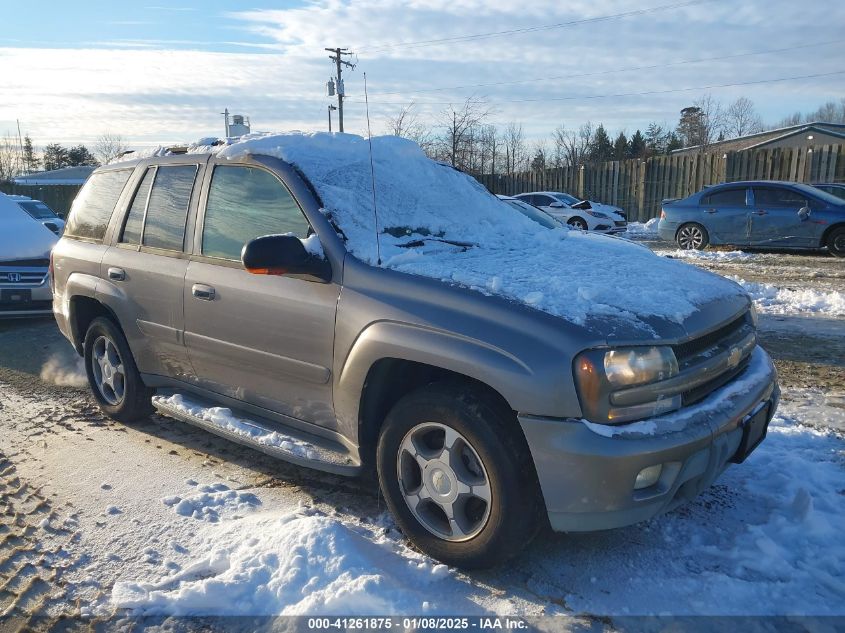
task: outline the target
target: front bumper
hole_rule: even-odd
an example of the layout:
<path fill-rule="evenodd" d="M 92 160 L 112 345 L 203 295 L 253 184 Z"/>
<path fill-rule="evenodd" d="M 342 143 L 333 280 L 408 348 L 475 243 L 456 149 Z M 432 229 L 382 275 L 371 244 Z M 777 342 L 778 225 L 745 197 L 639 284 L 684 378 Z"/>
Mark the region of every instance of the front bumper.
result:
<path fill-rule="evenodd" d="M 533 457 L 551 526 L 555 531 L 590 531 L 620 527 L 648 519 L 693 498 L 709 486 L 723 472 L 737 452 L 743 435 L 742 424 L 762 405 L 769 404 L 767 424 L 777 407 L 779 393 L 775 368 L 766 352 L 759 347 L 754 350 L 749 367 L 731 382 L 695 405 L 648 421 L 617 426 L 589 425 L 580 420 L 567 420 L 520 415 L 519 419 Z M 663 464 L 662 474 L 654 485 L 640 490 L 633 489 L 636 476 L 643 468 Z M 661 432 L 663 425 L 677 430 Z"/>
<path fill-rule="evenodd" d="M 48 316 L 52 314 L 52 293 L 48 279 L 38 286 L 14 284 L 0 284 L 0 291 L 10 297 L 22 291 L 29 294 L 28 300 L 14 300 L 0 301 L 0 319 L 11 318 L 21 318 L 43 316 Z"/>

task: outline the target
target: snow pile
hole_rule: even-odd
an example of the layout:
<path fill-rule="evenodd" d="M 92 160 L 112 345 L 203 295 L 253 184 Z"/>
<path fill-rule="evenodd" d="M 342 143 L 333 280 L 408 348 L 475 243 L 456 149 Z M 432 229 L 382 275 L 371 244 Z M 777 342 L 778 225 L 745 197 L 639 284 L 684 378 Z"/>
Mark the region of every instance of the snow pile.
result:
<path fill-rule="evenodd" d="M 276 431 L 270 432 L 234 415 L 231 409 L 220 407 L 205 407 L 191 402 L 179 393 L 168 397 L 154 396 L 153 401 L 158 401 L 187 415 L 201 419 L 227 431 L 234 433 L 260 445 L 278 448 L 290 454 L 311 459 L 319 459 L 319 455 L 315 447 L 311 444 Z"/>
<path fill-rule="evenodd" d="M 451 576 L 447 568 L 409 550 L 383 535 L 383 529 L 352 525 L 306 509 L 288 513 L 276 512 L 259 513 L 221 526 L 208 526 L 201 535 L 201 546 L 194 549 L 208 553 L 176 573 L 151 582 L 117 582 L 112 593 L 112 605 L 130 609 L 134 615 L 261 615 L 334 614 L 357 615 L 406 613 L 424 613 L 431 603 L 445 602 L 439 612 L 464 613 L 478 612 L 479 608 L 464 598 L 468 587 Z"/>
<path fill-rule="evenodd" d="M 766 283 L 749 282 L 735 276 L 729 277 L 744 288 L 751 296 L 759 312 L 775 314 L 791 314 L 804 312 L 819 313 L 829 316 L 845 316 L 845 293 L 838 291 L 822 291 L 810 288 L 784 288 Z"/>
<path fill-rule="evenodd" d="M 236 491 L 221 483 L 216 484 L 200 486 L 198 494 L 183 498 L 178 496 L 165 497 L 162 502 L 173 509 L 179 515 L 209 522 L 218 522 L 223 516 L 244 514 L 253 510 L 262 503 L 255 494 Z"/>
<path fill-rule="evenodd" d="M 653 218 L 644 223 L 636 222 L 629 222 L 627 228 L 626 237 L 636 239 L 657 239 L 658 235 L 658 228 L 659 218 Z"/>
<path fill-rule="evenodd" d="M 382 266 L 502 296 L 582 325 L 592 315 L 620 318 L 648 330 L 642 319 L 653 316 L 681 322 L 703 303 L 742 293 L 738 287 L 710 274 L 654 255 L 625 241 L 560 229 L 547 230 L 501 202 L 471 177 L 426 158 L 416 143 L 395 137 L 375 137 L 372 142 Z M 273 155 L 295 165 L 305 174 L 321 198 L 325 212 L 345 234 L 349 252 L 374 266 L 378 261 L 368 140 L 354 135 L 289 133 L 277 135 L 253 135 L 217 148 L 218 156 L 232 158 L 253 154 Z M 637 276 L 620 277 L 619 270 L 638 270 Z"/>
<path fill-rule="evenodd" d="M 681 259 L 697 261 L 716 262 L 743 261 L 758 258 L 758 255 L 737 250 L 731 251 L 705 250 L 686 250 L 678 249 L 661 255 L 677 259 Z"/>

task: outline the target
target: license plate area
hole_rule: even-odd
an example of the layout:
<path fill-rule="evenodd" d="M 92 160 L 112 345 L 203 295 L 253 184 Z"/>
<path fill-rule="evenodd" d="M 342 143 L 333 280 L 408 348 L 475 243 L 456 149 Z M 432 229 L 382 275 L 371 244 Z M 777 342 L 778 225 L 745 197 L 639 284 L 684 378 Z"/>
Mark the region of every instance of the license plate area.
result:
<path fill-rule="evenodd" d="M 748 417 L 740 424 L 743 431 L 741 440 L 737 451 L 730 461 L 734 463 L 742 463 L 756 448 L 763 440 L 767 433 L 771 404 L 769 401 L 754 414 Z"/>
<path fill-rule="evenodd" d="M 0 292 L 0 303 L 7 304 L 27 303 L 31 301 L 31 289 L 2 289 Z"/>

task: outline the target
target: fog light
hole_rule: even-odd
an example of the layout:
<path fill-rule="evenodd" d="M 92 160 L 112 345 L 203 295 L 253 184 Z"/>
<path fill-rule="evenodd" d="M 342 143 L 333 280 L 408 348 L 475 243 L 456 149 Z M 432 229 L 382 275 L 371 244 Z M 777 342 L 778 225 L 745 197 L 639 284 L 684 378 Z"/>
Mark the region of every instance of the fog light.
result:
<path fill-rule="evenodd" d="M 663 464 L 659 464 L 643 468 L 637 475 L 635 480 L 634 489 L 637 490 L 647 488 L 655 484 L 659 479 L 662 472 Z"/>

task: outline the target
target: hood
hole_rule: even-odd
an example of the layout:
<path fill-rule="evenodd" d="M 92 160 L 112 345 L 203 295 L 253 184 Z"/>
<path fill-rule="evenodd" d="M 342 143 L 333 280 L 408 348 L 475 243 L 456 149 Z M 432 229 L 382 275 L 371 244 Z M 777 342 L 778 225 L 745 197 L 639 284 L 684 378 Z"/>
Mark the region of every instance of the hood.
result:
<path fill-rule="evenodd" d="M 47 258 L 58 237 L 39 221 L 34 219 L 22 209 L 16 203 L 5 196 L 0 196 L 0 262 L 19 259 L 36 259 Z"/>
<path fill-rule="evenodd" d="M 363 262 L 409 274 L 425 276 L 519 302 L 582 326 L 600 320 L 624 324 L 646 337 L 663 338 L 663 323 L 683 328 L 686 321 L 715 301 L 748 301 L 739 285 L 681 262 L 656 256 L 649 250 L 626 241 L 560 228 L 546 229 L 500 201 L 470 176 L 428 159 L 414 142 L 395 137 L 372 137 L 372 166 L 368 139 L 346 134 L 289 134 L 252 136 L 221 149 L 220 157 L 260 154 L 274 156 L 294 165 L 308 179 L 321 200 L 324 211 L 341 231 L 348 251 Z M 372 205 L 375 194 L 377 213 Z"/>

